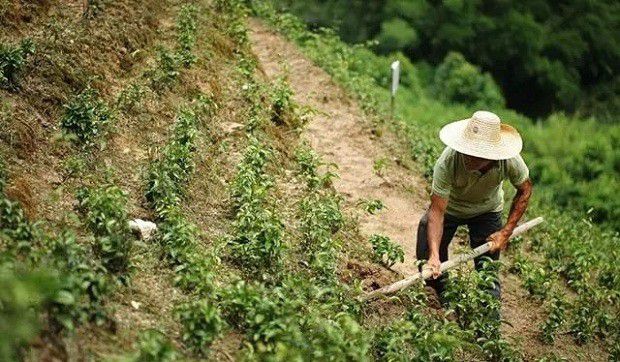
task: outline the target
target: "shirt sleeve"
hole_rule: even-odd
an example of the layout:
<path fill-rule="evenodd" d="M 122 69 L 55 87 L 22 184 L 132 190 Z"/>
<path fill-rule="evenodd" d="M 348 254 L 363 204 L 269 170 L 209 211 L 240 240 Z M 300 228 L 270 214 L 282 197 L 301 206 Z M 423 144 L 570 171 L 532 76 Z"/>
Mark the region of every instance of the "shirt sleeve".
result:
<path fill-rule="evenodd" d="M 523 159 L 520 154 L 513 158 L 508 160 L 507 165 L 507 172 L 508 178 L 512 185 L 516 186 L 520 185 L 529 178 L 529 170 Z"/>
<path fill-rule="evenodd" d="M 432 193 L 446 199 L 449 197 L 452 188 L 454 173 L 454 164 L 455 160 L 454 153 L 450 148 L 446 148 L 436 162 L 433 171 L 432 185 L 431 189 Z"/>

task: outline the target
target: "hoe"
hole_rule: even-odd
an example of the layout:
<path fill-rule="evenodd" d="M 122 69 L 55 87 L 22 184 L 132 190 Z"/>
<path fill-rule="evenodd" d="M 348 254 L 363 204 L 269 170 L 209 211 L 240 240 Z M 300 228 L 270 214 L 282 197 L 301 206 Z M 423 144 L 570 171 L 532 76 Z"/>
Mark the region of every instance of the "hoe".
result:
<path fill-rule="evenodd" d="M 369 292 L 361 297 L 362 300 L 370 300 L 384 295 L 388 295 L 407 288 L 414 284 L 417 280 L 430 278 L 432 274 L 429 269 L 426 269 L 421 272 L 417 273 L 397 282 L 379 289 Z M 450 260 L 443 262 L 440 267 L 441 272 L 451 269 L 489 251 L 492 243 L 487 243 L 478 247 L 467 253 L 461 254 Z M 543 222 L 543 218 L 541 216 L 520 225 L 514 229 L 510 237 L 511 238 L 518 236 L 537 225 Z"/>

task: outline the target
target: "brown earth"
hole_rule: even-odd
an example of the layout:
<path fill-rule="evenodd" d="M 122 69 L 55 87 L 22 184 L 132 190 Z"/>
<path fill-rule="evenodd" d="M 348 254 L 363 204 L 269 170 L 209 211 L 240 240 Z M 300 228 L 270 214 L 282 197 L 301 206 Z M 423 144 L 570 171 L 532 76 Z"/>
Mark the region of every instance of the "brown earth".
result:
<path fill-rule="evenodd" d="M 310 60 L 294 45 L 256 20 L 250 20 L 250 38 L 260 66 L 271 80 L 286 74 L 296 102 L 303 106 L 308 106 L 317 111 L 308 124 L 302 136 L 308 139 L 312 147 L 328 162 L 336 164 L 339 178 L 334 181 L 334 188 L 345 197 L 345 207 L 353 210 L 361 199 L 381 199 L 386 208 L 375 215 L 359 212 L 359 220 L 361 233 L 367 237 L 375 233 L 384 234 L 401 245 L 405 252 L 405 262 L 394 265 L 393 269 L 404 277 L 414 273 L 416 229 L 417 223 L 428 204 L 427 182 L 423 178 L 404 166 L 399 155 L 394 153 L 395 135 L 385 134 L 381 137 L 375 137 L 372 125 L 356 102 L 321 69 Z M 529 299 L 519 280 L 513 275 L 503 273 L 503 279 L 502 315 L 506 322 L 503 328 L 503 335 L 521 350 L 528 360 L 535 360 L 552 354 L 574 361 L 586 360 L 603 361 L 607 356 L 599 342 L 578 347 L 567 334 L 559 336 L 555 344 L 550 346 L 543 344 L 537 340 L 538 326 L 545 318 L 544 308 L 539 302 Z M 364 283 L 374 289 L 389 282 L 391 278 L 375 278 L 371 272 L 356 274 L 362 278 L 367 277 Z M 374 170 L 376 161 L 385 162 L 385 166 L 379 173 Z M 460 246 L 453 243 L 451 253 Z"/>

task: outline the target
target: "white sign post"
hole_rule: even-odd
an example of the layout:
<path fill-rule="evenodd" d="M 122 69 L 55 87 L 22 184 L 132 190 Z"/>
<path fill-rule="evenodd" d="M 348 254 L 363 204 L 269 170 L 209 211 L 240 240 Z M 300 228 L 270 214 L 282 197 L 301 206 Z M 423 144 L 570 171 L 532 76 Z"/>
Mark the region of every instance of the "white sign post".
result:
<path fill-rule="evenodd" d="M 396 60 L 391 65 L 392 78 L 391 93 L 391 100 L 390 111 L 391 117 L 392 119 L 394 115 L 395 101 L 395 97 L 397 89 L 398 89 L 400 77 L 400 61 Z"/>

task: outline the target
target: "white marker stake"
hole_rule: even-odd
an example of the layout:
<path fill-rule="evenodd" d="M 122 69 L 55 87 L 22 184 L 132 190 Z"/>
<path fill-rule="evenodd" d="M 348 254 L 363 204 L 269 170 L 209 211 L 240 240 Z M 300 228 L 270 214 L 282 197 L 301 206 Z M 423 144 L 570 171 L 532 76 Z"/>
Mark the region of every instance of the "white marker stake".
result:
<path fill-rule="evenodd" d="M 400 71 L 400 61 L 396 60 L 391 65 L 392 76 L 391 97 L 391 103 L 390 107 L 391 117 L 392 119 L 394 114 L 395 96 L 399 85 Z"/>

